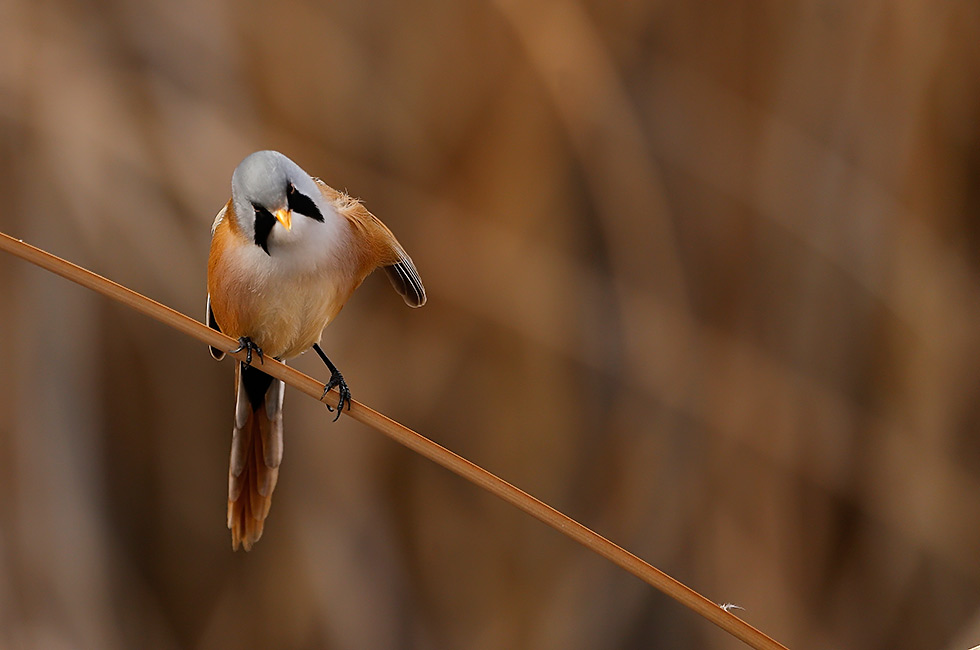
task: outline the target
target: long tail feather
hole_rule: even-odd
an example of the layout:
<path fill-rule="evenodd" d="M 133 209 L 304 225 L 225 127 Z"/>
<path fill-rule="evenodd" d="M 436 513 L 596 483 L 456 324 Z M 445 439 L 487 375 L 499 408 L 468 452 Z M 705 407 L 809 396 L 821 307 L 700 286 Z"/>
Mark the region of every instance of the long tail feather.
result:
<path fill-rule="evenodd" d="M 236 413 L 230 457 L 227 524 L 232 534 L 232 545 L 236 551 L 241 545 L 247 552 L 262 535 L 265 521 L 271 506 L 271 498 L 277 482 L 283 447 L 282 418 L 283 383 L 252 367 L 246 368 L 240 364 L 236 373 L 237 395 Z"/>

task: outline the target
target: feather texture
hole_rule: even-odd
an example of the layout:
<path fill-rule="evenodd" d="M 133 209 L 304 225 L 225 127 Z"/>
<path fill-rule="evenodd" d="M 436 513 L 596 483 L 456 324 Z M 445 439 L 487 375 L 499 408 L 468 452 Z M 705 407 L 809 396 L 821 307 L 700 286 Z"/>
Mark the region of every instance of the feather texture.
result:
<path fill-rule="evenodd" d="M 388 227 L 363 206 L 360 201 L 327 185 L 318 179 L 315 179 L 323 195 L 339 214 L 347 220 L 355 233 L 353 240 L 355 244 L 359 270 L 362 278 L 377 268 L 383 267 L 392 285 L 410 307 L 420 307 L 426 303 L 426 295 L 424 287 L 414 263 Z"/>
<path fill-rule="evenodd" d="M 410 307 L 417 308 L 425 304 L 427 298 L 424 287 L 412 260 L 406 255 L 402 260 L 395 264 L 386 266 L 384 270 L 392 285 Z"/>
<path fill-rule="evenodd" d="M 252 367 L 244 369 L 240 363 L 236 373 L 237 399 L 229 466 L 229 485 L 227 522 L 232 534 L 232 545 L 235 550 L 242 546 L 247 552 L 262 535 L 265 521 L 270 511 L 272 495 L 277 483 L 283 447 L 282 406 L 284 390 L 284 383 L 271 378 Z"/>
<path fill-rule="evenodd" d="M 206 319 L 208 326 L 217 331 L 222 332 L 216 321 L 211 305 L 210 293 L 207 298 Z M 223 359 L 225 355 L 224 351 L 211 346 L 209 346 L 210 353 L 214 359 L 219 361 Z"/>

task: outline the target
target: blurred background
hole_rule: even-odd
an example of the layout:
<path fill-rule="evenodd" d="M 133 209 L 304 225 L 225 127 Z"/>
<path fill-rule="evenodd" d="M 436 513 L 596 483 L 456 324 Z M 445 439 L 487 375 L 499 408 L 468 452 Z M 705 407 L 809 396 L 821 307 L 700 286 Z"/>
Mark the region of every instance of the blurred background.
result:
<path fill-rule="evenodd" d="M 323 347 L 342 369 L 356 397 L 558 507 L 714 600 L 742 606 L 739 615 L 793 649 L 966 649 L 980 643 L 980 9 L 976 2 L 602 2 L 598 0 L 362 2 L 4 0 L 0 5 L 0 228 L 198 318 L 203 318 L 209 227 L 230 193 L 231 171 L 251 150 L 277 148 L 330 184 L 359 197 L 390 226 L 413 256 L 430 294 L 424 310 L 408 310 L 380 274 L 368 279 L 324 336 Z M 265 535 L 251 553 L 233 553 L 225 520 L 228 453 L 233 412 L 233 365 L 213 362 L 202 344 L 8 255 L 0 260 L 0 648 L 618 648 L 742 648 L 740 643 L 648 586 L 518 511 L 347 417 L 333 425 L 322 406 L 287 389 L 285 459 Z M 293 365 L 326 379 L 318 359 L 306 355 Z"/>

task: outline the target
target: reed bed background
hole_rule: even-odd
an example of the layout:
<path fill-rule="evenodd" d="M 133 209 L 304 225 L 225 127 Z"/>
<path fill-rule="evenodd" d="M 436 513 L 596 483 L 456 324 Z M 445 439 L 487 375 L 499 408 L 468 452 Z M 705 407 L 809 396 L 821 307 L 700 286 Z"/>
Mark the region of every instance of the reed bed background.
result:
<path fill-rule="evenodd" d="M 278 148 L 324 180 L 364 199 L 412 253 L 431 296 L 423 310 L 407 310 L 380 277 L 370 278 L 325 335 L 323 346 L 344 372 L 356 397 L 542 498 L 719 602 L 738 603 L 745 619 L 792 648 L 967 648 L 980 643 L 980 227 L 980 7 L 974 3 L 518 2 L 92 2 L 6 0 L 0 7 L 0 228 L 186 312 L 203 315 L 209 225 L 228 195 L 232 168 L 253 149 Z M 231 363 L 214 364 L 204 346 L 15 259 L 0 259 L 0 646 L 15 648 L 737 648 L 738 642 L 655 591 L 528 517 L 347 418 L 331 426 L 321 406 L 296 394 L 287 395 L 285 460 L 266 534 L 251 554 L 232 553 L 223 515 L 233 394 Z M 303 357 L 295 366 L 322 377 L 317 359 Z"/>

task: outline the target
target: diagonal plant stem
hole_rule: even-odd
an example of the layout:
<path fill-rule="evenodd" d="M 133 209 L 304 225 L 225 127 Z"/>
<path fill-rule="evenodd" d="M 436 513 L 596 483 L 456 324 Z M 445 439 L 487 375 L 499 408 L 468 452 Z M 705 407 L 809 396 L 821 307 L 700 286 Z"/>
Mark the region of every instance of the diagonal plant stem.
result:
<path fill-rule="evenodd" d="M 349 416 L 457 474 L 529 514 L 636 576 L 710 621 L 756 650 L 788 650 L 784 646 L 722 607 L 590 529 L 486 470 L 380 413 L 356 401 L 352 401 Z M 230 352 L 239 346 L 237 341 L 185 315 L 90 271 L 0 232 L 0 249 L 124 304 L 185 334 L 223 351 L 244 362 L 246 351 Z M 310 396 L 336 408 L 338 396 L 335 390 L 323 396 L 324 384 L 271 358 L 266 358 L 261 370 Z"/>

